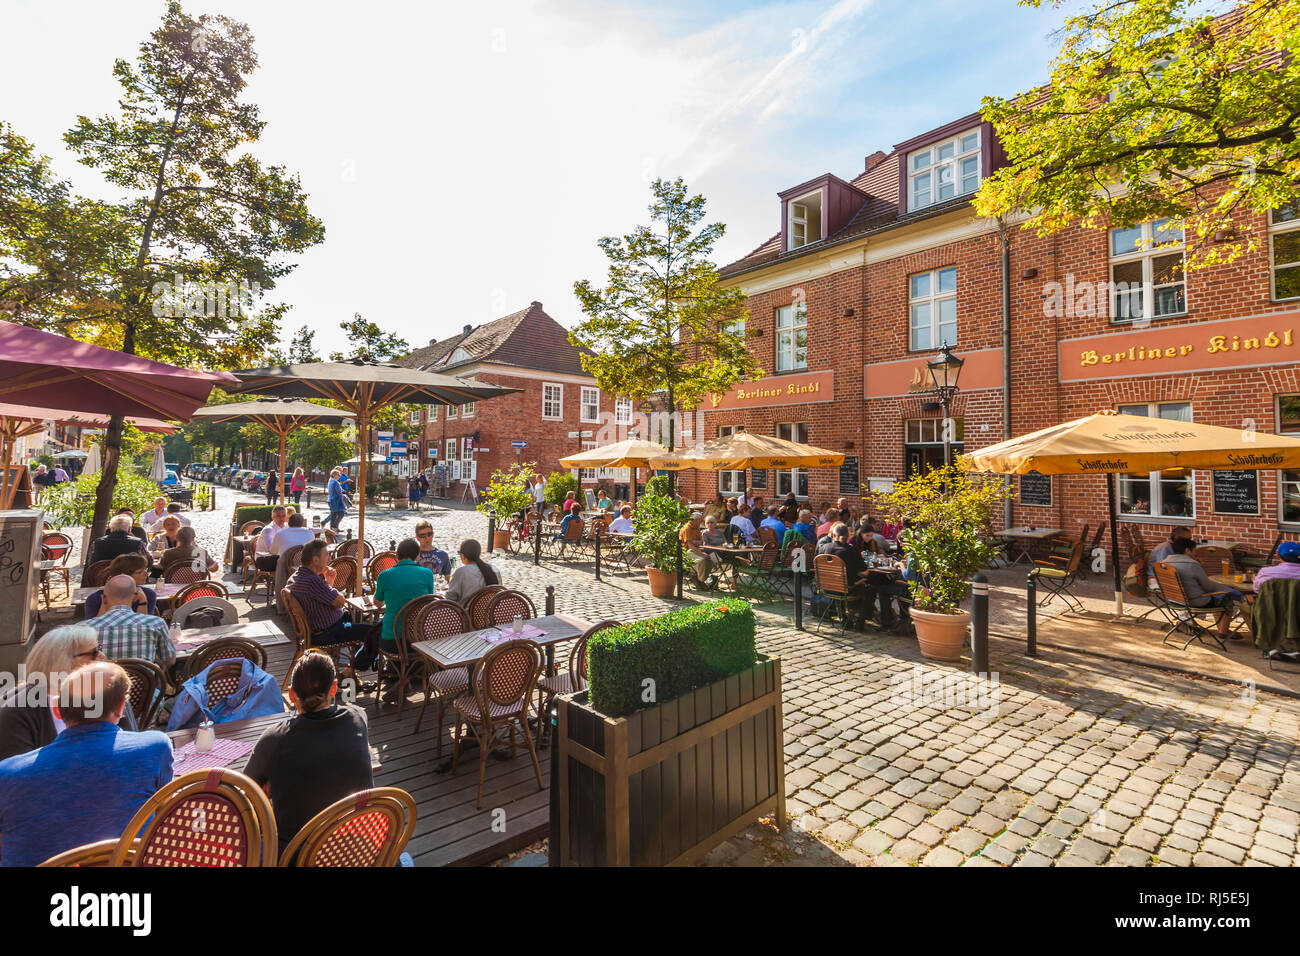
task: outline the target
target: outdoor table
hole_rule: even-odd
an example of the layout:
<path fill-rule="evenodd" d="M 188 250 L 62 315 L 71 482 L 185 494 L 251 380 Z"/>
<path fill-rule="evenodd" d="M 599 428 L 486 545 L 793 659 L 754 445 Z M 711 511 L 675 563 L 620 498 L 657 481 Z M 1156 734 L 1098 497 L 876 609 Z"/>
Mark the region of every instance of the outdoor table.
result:
<path fill-rule="evenodd" d="M 509 624 L 498 628 L 479 629 L 438 639 L 413 643 L 410 647 L 424 658 L 444 669 L 477 664 L 493 648 L 504 642 L 492 642 L 480 636 L 486 631 L 501 630 L 508 634 Z M 554 665 L 554 644 L 578 637 L 592 626 L 591 622 L 571 615 L 555 614 L 527 620 L 522 623 L 540 629 L 543 635 L 529 638 L 546 649 L 548 672 Z"/>
<path fill-rule="evenodd" d="M 376 603 L 372 595 L 355 595 L 347 598 L 346 603 L 347 608 L 361 618 L 372 620 L 382 616 L 384 612 L 384 605 Z"/>
<path fill-rule="evenodd" d="M 170 605 L 176 594 L 187 584 L 175 583 L 152 582 L 143 586 L 154 589 L 158 605 Z M 102 588 L 76 588 L 72 594 L 71 604 L 78 615 L 84 615 L 84 610 L 87 598 Z M 229 598 L 243 596 L 245 592 L 239 583 L 223 580 L 215 580 L 226 589 Z"/>
<path fill-rule="evenodd" d="M 1197 540 L 1196 543 L 1198 547 L 1216 547 L 1231 551 L 1247 547 L 1241 542 L 1233 540 L 1211 540 L 1201 541 Z"/>
<path fill-rule="evenodd" d="M 1256 594 L 1256 590 L 1253 580 L 1246 580 L 1244 574 L 1241 582 L 1235 581 L 1232 575 L 1226 576 L 1220 575 L 1208 575 L 1210 581 L 1218 587 L 1237 590 L 1243 594 L 1243 601 L 1237 606 L 1237 616 L 1240 623 L 1233 628 L 1243 632 L 1253 637 L 1253 629 L 1251 620 L 1252 608 Z"/>
<path fill-rule="evenodd" d="M 217 741 L 228 740 L 254 744 L 268 728 L 273 727 L 295 715 L 291 709 L 283 713 L 243 719 L 215 724 L 214 729 Z M 168 733 L 176 752 L 192 741 L 196 735 L 196 728 L 173 731 Z M 174 774 L 179 775 L 202 766 L 199 761 L 204 755 L 196 755 L 174 765 Z M 243 772 L 252 749 L 225 765 L 230 769 Z M 371 768 L 374 773 L 382 768 L 377 748 L 371 744 Z"/>
<path fill-rule="evenodd" d="M 1016 539 L 1021 542 L 1018 546 L 1020 550 L 1014 559 L 1009 562 L 1009 566 L 1019 563 L 1022 559 L 1032 565 L 1033 561 L 1032 548 L 1035 543 L 1060 535 L 1062 528 L 1031 528 L 1023 526 L 1004 529 L 996 533 L 997 537 Z"/>
<path fill-rule="evenodd" d="M 1255 592 L 1255 586 L 1253 581 L 1245 579 L 1244 575 L 1242 581 L 1235 581 L 1232 575 L 1226 576 L 1219 574 L 1217 575 L 1208 575 L 1210 581 L 1220 587 L 1234 589 L 1243 593 L 1243 595 L 1253 595 Z"/>
<path fill-rule="evenodd" d="M 732 547 L 728 545 L 710 545 L 701 544 L 696 547 L 700 551 L 716 553 L 721 556 L 725 566 L 729 572 L 729 576 L 733 591 L 739 587 L 736 577 L 736 566 L 741 563 L 749 563 L 750 556 L 763 553 L 765 547 L 761 545 L 745 545 L 737 547 Z"/>
<path fill-rule="evenodd" d="M 176 643 L 178 659 L 182 659 L 198 650 L 202 646 L 212 641 L 224 638 L 240 638 L 251 641 L 265 647 L 290 643 L 290 639 L 271 621 L 250 621 L 227 625 L 222 625 L 204 628 L 185 628 L 180 631 Z"/>

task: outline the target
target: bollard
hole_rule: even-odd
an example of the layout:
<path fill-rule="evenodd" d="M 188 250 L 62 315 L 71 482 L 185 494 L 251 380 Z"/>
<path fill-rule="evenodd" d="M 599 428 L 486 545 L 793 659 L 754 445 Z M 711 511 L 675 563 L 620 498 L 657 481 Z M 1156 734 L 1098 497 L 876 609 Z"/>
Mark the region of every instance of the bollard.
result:
<path fill-rule="evenodd" d="M 978 674 L 988 674 L 988 622 L 989 598 L 987 577 L 978 572 L 972 578 L 972 646 L 971 672 Z"/>
<path fill-rule="evenodd" d="M 545 610 L 546 615 L 550 616 L 555 614 L 555 597 L 553 584 L 546 587 Z"/>
<path fill-rule="evenodd" d="M 793 591 L 795 628 L 798 630 L 803 630 L 803 573 L 797 567 L 793 572 Z"/>
<path fill-rule="evenodd" d="M 1037 657 L 1036 640 L 1036 608 L 1037 604 L 1036 587 L 1036 569 L 1027 574 L 1027 656 Z"/>
<path fill-rule="evenodd" d="M 487 534 L 488 538 L 488 543 L 487 550 L 490 554 L 494 552 L 495 529 L 495 517 L 490 515 L 488 519 L 488 530 Z"/>
<path fill-rule="evenodd" d="M 396 550 L 396 543 L 395 539 L 390 539 L 389 546 L 389 551 L 391 552 Z"/>
<path fill-rule="evenodd" d="M 347 540 L 351 540 L 353 532 L 351 528 L 348 528 L 346 536 Z"/>
<path fill-rule="evenodd" d="M 601 556 L 601 530 L 598 526 L 595 530 L 594 544 L 595 566 L 595 578 L 597 581 L 601 580 L 601 570 L 600 566 Z"/>
<path fill-rule="evenodd" d="M 679 601 L 683 599 L 683 551 L 681 539 L 679 534 L 677 541 L 676 548 L 676 597 Z"/>
<path fill-rule="evenodd" d="M 537 566 L 540 562 L 540 558 L 542 535 L 542 526 L 543 522 L 541 513 L 537 515 L 536 522 L 536 530 L 534 550 L 534 565 Z"/>

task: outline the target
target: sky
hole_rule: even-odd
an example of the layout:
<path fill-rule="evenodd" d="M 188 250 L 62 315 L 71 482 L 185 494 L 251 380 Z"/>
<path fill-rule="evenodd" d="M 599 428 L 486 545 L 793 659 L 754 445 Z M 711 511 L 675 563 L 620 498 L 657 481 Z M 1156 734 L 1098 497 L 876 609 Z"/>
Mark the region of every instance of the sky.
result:
<path fill-rule="evenodd" d="M 603 281 L 606 261 L 595 242 L 647 222 L 651 180 L 681 176 L 708 200 L 709 220 L 728 224 L 713 258 L 720 264 L 736 260 L 779 230 L 778 192 L 828 171 L 848 180 L 862 171 L 865 156 L 977 110 L 984 95 L 1011 96 L 1046 79 L 1062 11 L 1019 6 L 1012 0 L 815 0 L 763 3 L 664 0 L 652 3 L 547 2 L 425 3 L 258 0 L 185 0 L 187 14 L 220 13 L 250 24 L 260 65 L 245 91 L 268 125 L 253 155 L 296 172 L 327 235 L 269 295 L 290 305 L 284 337 L 303 324 L 315 328 L 320 352 L 344 346 L 339 324 L 358 312 L 417 347 L 540 301 L 553 318 L 569 327 L 583 318 L 571 288 L 581 278 Z M 77 116 L 112 113 L 120 91 L 110 71 L 115 58 L 131 58 L 166 10 L 164 0 L 0 0 L 8 42 L 0 68 L 0 117 L 53 158 L 56 173 L 90 195 L 113 196 L 95 171 L 79 166 L 61 139 Z"/>

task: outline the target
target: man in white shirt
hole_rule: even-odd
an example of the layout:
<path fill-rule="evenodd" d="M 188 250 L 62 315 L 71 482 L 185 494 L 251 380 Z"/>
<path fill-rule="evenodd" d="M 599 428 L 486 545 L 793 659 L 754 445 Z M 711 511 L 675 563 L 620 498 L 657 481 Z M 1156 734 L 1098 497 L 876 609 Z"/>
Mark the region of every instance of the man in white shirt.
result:
<path fill-rule="evenodd" d="M 612 521 L 609 526 L 609 531 L 615 533 L 633 533 L 633 525 L 631 518 L 632 508 L 629 506 L 623 506 L 620 510 L 619 516 Z"/>
<path fill-rule="evenodd" d="M 139 524 L 148 532 L 152 534 L 154 530 L 154 526 L 161 522 L 167 515 L 167 498 L 160 496 L 155 499 L 153 509 L 142 514 L 139 519 Z"/>
<path fill-rule="evenodd" d="M 287 528 L 287 511 L 285 507 L 277 505 L 272 510 L 272 521 L 264 526 L 255 543 L 255 555 L 254 562 L 258 570 L 269 571 L 275 571 L 277 559 L 273 546 L 276 538 L 280 532 Z"/>
<path fill-rule="evenodd" d="M 316 538 L 314 531 L 306 525 L 306 519 L 301 513 L 295 513 L 288 520 L 287 526 L 275 533 L 270 553 L 277 557 L 292 548 L 299 545 L 305 545 Z"/>
<path fill-rule="evenodd" d="M 750 507 L 738 498 L 738 514 L 731 519 L 730 524 L 741 529 L 745 537 L 746 543 L 754 545 L 757 541 L 757 532 L 749 517 Z"/>

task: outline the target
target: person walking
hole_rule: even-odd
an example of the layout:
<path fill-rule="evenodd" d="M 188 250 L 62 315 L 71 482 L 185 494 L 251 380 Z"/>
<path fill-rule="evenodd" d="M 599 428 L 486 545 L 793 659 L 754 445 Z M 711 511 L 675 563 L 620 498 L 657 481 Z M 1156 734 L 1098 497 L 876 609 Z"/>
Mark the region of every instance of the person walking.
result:
<path fill-rule="evenodd" d="M 328 508 L 330 513 L 328 524 L 337 533 L 339 525 L 344 516 L 347 505 L 347 499 L 342 481 L 342 470 L 336 466 L 331 472 L 327 487 Z"/>
<path fill-rule="evenodd" d="M 301 508 L 301 498 L 302 494 L 306 489 L 307 481 L 302 468 L 298 466 L 295 470 L 290 483 L 290 491 L 293 496 L 295 506 Z"/>
<path fill-rule="evenodd" d="M 275 471 L 269 472 L 265 488 L 266 492 L 266 500 L 268 505 L 275 503 L 281 478 L 278 467 Z"/>

